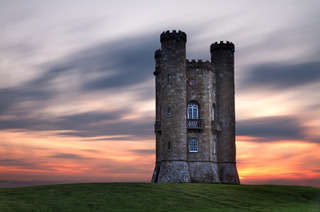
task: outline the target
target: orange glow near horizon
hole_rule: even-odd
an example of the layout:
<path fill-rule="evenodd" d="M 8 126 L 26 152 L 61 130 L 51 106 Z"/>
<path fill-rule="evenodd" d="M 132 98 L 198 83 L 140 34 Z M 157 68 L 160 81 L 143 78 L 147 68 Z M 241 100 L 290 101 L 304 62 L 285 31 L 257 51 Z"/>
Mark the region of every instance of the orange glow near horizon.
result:
<path fill-rule="evenodd" d="M 102 181 L 106 182 L 127 181 L 142 181 L 146 182 L 150 181 L 154 165 L 155 156 L 154 149 L 154 140 L 124 141 L 112 140 L 112 137 L 105 141 L 103 139 L 98 141 L 85 138 L 59 136 L 52 132 L 1 131 L 2 139 L 0 151 L 1 155 L 0 174 L 0 180 L 48 181 L 83 182 L 91 182 Z M 320 146 L 315 143 L 309 143 L 302 141 L 289 141 L 255 142 L 255 137 L 239 136 L 237 139 L 237 160 L 239 176 L 242 184 L 295 184 L 319 186 L 316 179 L 320 179 L 320 172 L 318 166 L 320 159 Z M 307 181 L 316 182 L 312 184 Z"/>
<path fill-rule="evenodd" d="M 320 148 L 319 144 L 302 141 L 277 141 L 260 143 L 251 141 L 255 139 L 251 137 L 238 137 L 237 150 L 238 172 L 243 183 L 274 183 L 278 181 L 280 184 L 284 184 L 284 179 L 288 180 L 288 184 L 293 184 L 289 182 L 308 181 L 315 181 L 320 178 L 319 166 L 320 158 Z M 303 182 L 301 182 L 302 186 Z"/>

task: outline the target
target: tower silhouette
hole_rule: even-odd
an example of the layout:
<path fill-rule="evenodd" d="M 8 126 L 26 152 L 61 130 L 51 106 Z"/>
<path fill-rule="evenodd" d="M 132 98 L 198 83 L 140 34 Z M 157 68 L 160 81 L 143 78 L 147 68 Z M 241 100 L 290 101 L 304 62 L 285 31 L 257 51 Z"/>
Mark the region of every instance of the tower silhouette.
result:
<path fill-rule="evenodd" d="M 186 33 L 179 31 L 167 31 L 160 34 L 161 48 L 155 51 L 156 103 L 156 119 L 155 123 L 156 145 L 156 164 L 151 182 L 170 182 L 174 183 L 181 182 L 218 182 L 239 184 L 239 179 L 236 167 L 235 134 L 234 77 L 234 44 L 230 42 L 213 43 L 210 48 L 211 56 L 211 62 L 199 60 L 186 61 L 186 46 L 187 38 Z"/>

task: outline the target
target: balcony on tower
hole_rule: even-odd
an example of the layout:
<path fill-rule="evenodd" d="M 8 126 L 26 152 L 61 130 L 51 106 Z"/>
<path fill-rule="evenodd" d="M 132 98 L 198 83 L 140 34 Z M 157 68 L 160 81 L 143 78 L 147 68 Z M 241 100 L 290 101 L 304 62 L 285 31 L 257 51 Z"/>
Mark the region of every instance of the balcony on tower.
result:
<path fill-rule="evenodd" d="M 199 130 L 203 129 L 203 120 L 201 119 L 187 119 L 187 129 L 194 130 Z"/>

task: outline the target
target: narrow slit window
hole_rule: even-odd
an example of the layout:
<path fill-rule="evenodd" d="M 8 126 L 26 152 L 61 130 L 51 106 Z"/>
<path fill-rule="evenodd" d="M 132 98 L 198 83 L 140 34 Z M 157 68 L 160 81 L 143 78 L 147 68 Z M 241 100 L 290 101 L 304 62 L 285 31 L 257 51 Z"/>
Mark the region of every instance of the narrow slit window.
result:
<path fill-rule="evenodd" d="M 168 74 L 168 84 L 171 85 L 172 83 L 172 75 L 170 74 Z"/>
<path fill-rule="evenodd" d="M 168 145 L 168 151 L 172 150 L 171 149 L 171 142 L 169 140 Z"/>
<path fill-rule="evenodd" d="M 168 111 L 167 112 L 168 116 L 171 116 L 172 114 L 172 112 L 171 107 L 168 107 Z"/>
<path fill-rule="evenodd" d="M 212 106 L 211 111 L 211 118 L 213 122 L 215 119 L 215 111 L 214 106 Z"/>
<path fill-rule="evenodd" d="M 189 152 L 198 152 L 198 142 L 197 138 L 191 138 L 189 141 Z"/>

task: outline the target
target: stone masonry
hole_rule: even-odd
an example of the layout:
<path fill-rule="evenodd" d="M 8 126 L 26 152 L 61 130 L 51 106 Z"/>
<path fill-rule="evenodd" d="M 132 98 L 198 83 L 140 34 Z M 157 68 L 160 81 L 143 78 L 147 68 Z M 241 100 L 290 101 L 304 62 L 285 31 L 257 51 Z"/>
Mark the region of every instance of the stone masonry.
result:
<path fill-rule="evenodd" d="M 156 137 L 156 163 L 152 179 L 156 183 L 175 183 L 192 182 L 215 183 L 225 183 L 240 184 L 236 166 L 235 127 L 234 82 L 234 44 L 230 42 L 213 43 L 210 48 L 211 56 L 211 62 L 207 61 L 195 60 L 190 61 L 186 59 L 186 45 L 187 37 L 185 33 L 180 31 L 166 31 L 160 35 L 161 49 L 155 51 L 155 57 L 156 107 L 155 133 Z"/>

